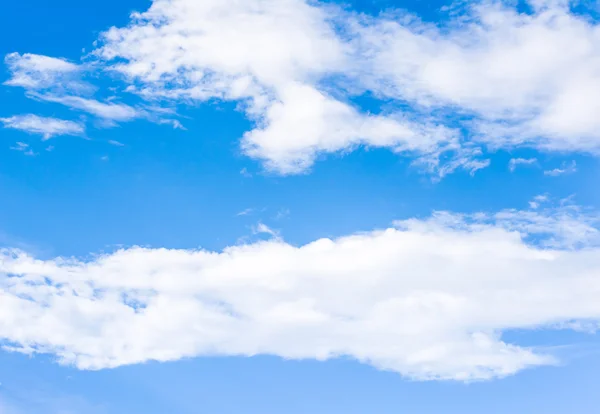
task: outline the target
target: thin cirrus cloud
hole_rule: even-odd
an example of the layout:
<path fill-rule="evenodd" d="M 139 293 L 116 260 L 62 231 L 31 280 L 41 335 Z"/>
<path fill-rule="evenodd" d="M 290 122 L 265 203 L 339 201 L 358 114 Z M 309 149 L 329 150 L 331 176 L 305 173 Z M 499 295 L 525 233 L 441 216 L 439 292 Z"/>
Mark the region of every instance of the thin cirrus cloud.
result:
<path fill-rule="evenodd" d="M 31 95 L 36 98 L 44 101 L 58 103 L 77 110 L 83 111 L 102 119 L 117 122 L 126 122 L 142 116 L 140 111 L 128 105 L 120 103 L 106 103 L 93 99 L 86 98 L 78 96 L 58 96 L 51 94 L 46 94 L 32 93 Z"/>
<path fill-rule="evenodd" d="M 47 140 L 55 136 L 66 135 L 79 136 L 84 134 L 85 129 L 82 124 L 72 121 L 49 117 L 43 117 L 32 114 L 20 115 L 4 118 L 0 118 L 0 122 L 7 128 L 20 130 L 32 134 L 37 134 L 42 136 L 43 140 Z"/>
<path fill-rule="evenodd" d="M 109 123 L 124 122 L 146 116 L 145 112 L 122 103 L 104 102 L 95 99 L 91 97 L 97 88 L 81 79 L 88 68 L 69 62 L 65 59 L 55 58 L 40 55 L 12 53 L 6 56 L 5 61 L 11 76 L 3 85 L 25 88 L 28 97 L 42 101 L 57 103 L 79 111 L 88 113 Z"/>
<path fill-rule="evenodd" d="M 153 360 L 168 361 L 197 356 L 269 354 L 291 359 L 324 359 L 347 357 L 415 379 L 479 380 L 507 376 L 526 368 L 560 362 L 551 349 L 525 347 L 503 341 L 502 332 L 513 329 L 596 329 L 600 320 L 600 262 L 598 218 L 573 205 L 525 211 L 509 210 L 491 214 L 460 215 L 441 212 L 427 219 L 404 220 L 387 229 L 316 241 L 296 248 L 276 236 L 271 240 L 229 247 L 222 251 L 159 249 L 132 247 L 84 261 L 74 258 L 38 259 L 20 250 L 2 250 L 0 264 L 0 334 L 5 349 L 27 353 L 55 354 L 62 363 L 74 364 L 81 369 L 100 369 Z"/>
<path fill-rule="evenodd" d="M 30 148 L 29 144 L 21 142 L 16 142 L 14 146 L 10 147 L 10 149 L 15 151 L 22 152 L 24 155 L 29 156 L 34 156 L 37 154 Z"/>

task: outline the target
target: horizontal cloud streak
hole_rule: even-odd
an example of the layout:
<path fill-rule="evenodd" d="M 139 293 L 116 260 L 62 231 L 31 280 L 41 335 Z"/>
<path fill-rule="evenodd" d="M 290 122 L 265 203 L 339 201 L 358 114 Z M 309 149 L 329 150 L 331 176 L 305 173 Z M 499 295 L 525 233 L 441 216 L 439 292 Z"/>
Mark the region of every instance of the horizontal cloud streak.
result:
<path fill-rule="evenodd" d="M 0 118 L 0 122 L 3 122 L 5 128 L 18 129 L 29 133 L 42 135 L 44 140 L 50 139 L 54 136 L 65 135 L 82 135 L 85 130 L 84 126 L 79 123 L 72 121 L 49 117 L 42 117 L 32 114 L 20 115 L 5 118 Z"/>
<path fill-rule="evenodd" d="M 320 360 L 345 356 L 416 379 L 478 380 L 510 375 L 524 368 L 557 362 L 550 353 L 503 342 L 500 336 L 504 330 L 564 326 L 574 321 L 600 321 L 600 253 L 596 218 L 568 208 L 538 212 L 505 211 L 491 215 L 462 216 L 440 212 L 429 219 L 397 222 L 395 227 L 334 239 L 321 239 L 297 248 L 277 238 L 270 241 L 230 247 L 221 252 L 132 247 L 85 260 L 67 259 L 39 260 L 19 250 L 3 250 L 0 262 L 0 335 L 7 349 L 56 354 L 63 363 L 75 364 L 82 369 L 101 369 L 151 360 L 166 361 L 193 356 L 270 354 L 286 358 Z"/>

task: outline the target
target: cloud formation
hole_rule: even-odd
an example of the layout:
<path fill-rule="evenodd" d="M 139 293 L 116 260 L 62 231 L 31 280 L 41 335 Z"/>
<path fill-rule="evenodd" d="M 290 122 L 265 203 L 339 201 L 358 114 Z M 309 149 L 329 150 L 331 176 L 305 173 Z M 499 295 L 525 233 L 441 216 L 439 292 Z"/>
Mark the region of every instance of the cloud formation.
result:
<path fill-rule="evenodd" d="M 574 160 L 569 163 L 563 162 L 560 168 L 555 168 L 550 170 L 546 170 L 544 171 L 544 175 L 550 176 L 554 176 L 553 177 L 562 175 L 575 173 L 577 171 L 577 167 L 576 160 L 575 162 Z"/>
<path fill-rule="evenodd" d="M 364 81 L 365 87 L 387 97 L 405 100 L 423 108 L 447 108 L 476 118 L 472 125 L 474 138 L 496 148 L 528 145 L 545 150 L 568 150 L 597 152 L 600 147 L 599 119 L 596 115 L 600 104 L 599 94 L 600 82 L 600 50 L 597 45 L 600 34 L 599 25 L 588 16 L 572 13 L 570 2 L 534 1 L 527 2 L 530 12 L 520 12 L 511 4 L 484 0 L 456 10 L 448 23 L 440 25 L 421 22 L 416 16 L 394 15 L 362 20 L 356 26 L 356 40 L 368 65 L 362 67 L 356 82 Z"/>
<path fill-rule="evenodd" d="M 49 117 L 42 117 L 32 114 L 20 115 L 5 118 L 0 118 L 0 122 L 3 122 L 5 128 L 17 129 L 29 133 L 42 135 L 43 139 L 46 140 L 58 135 L 71 135 L 75 136 L 82 135 L 85 130 L 84 126 L 77 122 Z"/>
<path fill-rule="evenodd" d="M 329 76 L 343 74 L 354 65 L 351 45 L 339 37 L 333 23 L 341 10 L 299 0 L 204 1 L 200 3 L 186 0 L 155 0 L 148 12 L 132 14 L 132 23 L 126 28 L 112 28 L 101 37 L 102 46 L 94 53 L 133 83 L 131 90 L 145 97 L 190 101 L 205 101 L 216 98 L 243 102 L 243 109 L 256 124 L 256 128 L 243 136 L 242 148 L 247 155 L 262 160 L 267 168 L 283 174 L 299 173 L 309 169 L 319 154 L 346 151 L 358 146 L 385 147 L 415 157 L 418 163 L 437 170 L 440 152 L 460 150 L 460 138 L 455 130 L 440 125 L 434 120 L 414 120 L 402 113 L 374 115 L 364 114 L 343 99 L 334 96 L 318 84 Z M 457 162 L 451 170 L 462 167 L 464 163 Z"/>
<path fill-rule="evenodd" d="M 599 26 L 588 18 L 572 13 L 567 2 L 531 2 L 531 13 L 520 12 L 501 2 L 482 2 L 453 11 L 448 22 L 441 24 L 425 23 L 401 10 L 370 18 L 333 5 L 299 0 L 205 1 L 200 3 L 190 0 L 155 0 L 148 11 L 134 14 L 128 27 L 110 29 L 101 37 L 101 47 L 94 53 L 132 83 L 131 90 L 147 97 L 192 101 L 219 99 L 241 101 L 248 116 L 256 121 L 257 127 L 245 135 L 241 146 L 248 155 L 263 160 L 268 168 L 285 174 L 303 172 L 313 164 L 318 154 L 345 151 L 361 146 L 384 147 L 407 154 L 442 175 L 459 167 L 472 171 L 490 164 L 475 148 L 483 146 L 490 149 L 530 146 L 538 149 L 596 152 L 600 147 L 597 118 L 600 52 L 596 47 Z M 362 113 L 347 102 L 352 96 L 364 93 L 405 103 L 408 108 L 374 116 Z M 448 163 L 440 164 L 440 154 L 457 152 Z"/>
<path fill-rule="evenodd" d="M 537 158 L 511 158 L 509 162 L 509 171 L 514 172 L 518 166 L 522 165 L 523 166 L 529 166 L 537 164 L 538 162 Z"/>
<path fill-rule="evenodd" d="M 11 74 L 11 78 L 3 83 L 4 85 L 11 86 L 16 86 L 34 90 L 39 89 L 62 87 L 68 89 L 87 89 L 87 85 L 77 81 L 76 79 L 81 68 L 77 65 L 63 59 L 28 53 L 22 54 L 16 53 L 7 54 L 4 61 L 8 69 Z"/>
<path fill-rule="evenodd" d="M 597 216 L 569 206 L 531 211 L 505 211 L 493 214 L 465 215 L 438 213 L 429 218 L 400 221 L 390 228 L 333 239 L 321 239 L 297 248 L 279 239 L 229 247 L 223 251 L 160 249 L 134 247 L 85 259 L 63 258 L 40 260 L 20 250 L 2 250 L 0 262 L 0 335 L 7 350 L 55 354 L 62 363 L 74 364 L 82 369 L 102 369 L 152 360 L 165 361 L 197 356 L 270 354 L 285 358 L 322 360 L 344 356 L 416 379 L 480 380 L 509 375 L 525 368 L 558 362 L 549 350 L 529 348 L 503 342 L 502 332 L 512 329 L 562 328 L 575 329 L 579 320 L 596 327 L 600 319 L 600 243 Z"/>
<path fill-rule="evenodd" d="M 90 68 L 72 63 L 64 59 L 32 54 L 24 54 L 12 53 L 6 56 L 5 61 L 12 77 L 3 83 L 8 86 L 21 87 L 25 89 L 28 97 L 47 102 L 57 103 L 79 111 L 88 113 L 104 121 L 110 125 L 111 123 L 128 121 L 147 115 L 142 111 L 122 103 L 102 102 L 92 97 L 97 88 L 83 80 L 83 76 Z"/>
<path fill-rule="evenodd" d="M 94 88 L 77 78 L 83 71 L 94 70 L 120 74 L 129 86 L 125 89 L 153 103 L 196 103 L 217 100 L 235 101 L 255 126 L 241 138 L 242 152 L 263 162 L 267 168 L 283 175 L 306 172 L 322 154 L 344 153 L 360 147 L 386 148 L 414 159 L 413 164 L 442 176 L 461 168 L 472 173 L 491 164 L 485 155 L 491 151 L 525 146 L 544 151 L 566 151 L 598 154 L 600 143 L 598 110 L 600 106 L 599 25 L 589 16 L 571 11 L 569 2 L 529 1 L 526 12 L 504 2 L 486 1 L 450 8 L 446 22 L 428 23 L 400 9 L 373 16 L 359 14 L 335 4 L 298 0 L 207 0 L 154 0 L 147 11 L 132 14 L 128 26 L 111 28 L 100 36 L 97 47 L 81 66 L 62 59 L 14 52 L 5 58 L 13 77 L 4 84 L 25 87 L 32 97 L 69 106 L 112 123 L 144 118 L 163 123 L 154 112 L 122 103 L 96 101 L 89 94 Z M 377 99 L 370 113 L 353 102 L 364 95 Z M 181 126 L 174 120 L 167 120 L 175 127 Z"/>

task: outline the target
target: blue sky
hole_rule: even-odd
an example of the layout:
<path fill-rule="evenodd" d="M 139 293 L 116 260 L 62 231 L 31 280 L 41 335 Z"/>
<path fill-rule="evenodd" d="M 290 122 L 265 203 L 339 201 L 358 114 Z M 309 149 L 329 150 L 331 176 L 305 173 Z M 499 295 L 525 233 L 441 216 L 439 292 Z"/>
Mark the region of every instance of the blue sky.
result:
<path fill-rule="evenodd" d="M 600 319 L 599 149 L 600 33 L 595 10 L 588 5 L 554 1 L 464 3 L 457 6 L 444 2 L 257 0 L 246 1 L 140 0 L 89 2 L 33 0 L 4 6 L 0 18 L 0 136 L 0 413 L 309 413 L 468 413 L 593 412 L 599 362 L 597 330 Z"/>

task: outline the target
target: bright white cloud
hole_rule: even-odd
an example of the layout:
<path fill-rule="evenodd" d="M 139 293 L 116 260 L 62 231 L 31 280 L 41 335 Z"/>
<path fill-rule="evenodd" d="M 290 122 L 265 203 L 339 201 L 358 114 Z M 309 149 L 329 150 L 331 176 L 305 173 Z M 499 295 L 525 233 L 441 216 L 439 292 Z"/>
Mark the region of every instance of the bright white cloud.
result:
<path fill-rule="evenodd" d="M 6 85 L 22 87 L 28 89 L 40 89 L 62 87 L 69 89 L 85 89 L 88 87 L 84 83 L 76 81 L 77 74 L 81 71 L 79 66 L 61 58 L 56 58 L 40 55 L 25 53 L 27 54 L 11 53 L 5 56 L 5 62 L 11 74 L 11 78 L 3 83 Z"/>
<path fill-rule="evenodd" d="M 147 97 L 205 101 L 212 98 L 243 101 L 246 112 L 257 122 L 257 128 L 247 133 L 241 145 L 248 155 L 264 160 L 268 167 L 282 173 L 298 173 L 310 167 L 318 154 L 345 151 L 361 146 L 385 147 L 428 160 L 442 175 L 459 167 L 474 171 L 490 164 L 487 160 L 465 158 L 464 150 L 445 165 L 439 165 L 439 154 L 473 142 L 493 148 L 526 145 L 549 150 L 595 151 L 600 148 L 599 121 L 600 50 L 596 47 L 600 34 L 597 25 L 584 17 L 573 14 L 562 2 L 535 2 L 533 14 L 518 13 L 514 8 L 494 2 L 480 3 L 453 17 L 445 27 L 420 22 L 416 17 L 396 13 L 370 18 L 356 15 L 333 6 L 299 0 L 206 1 L 178 0 L 155 0 L 148 11 L 134 14 L 129 26 L 106 31 L 96 55 L 105 60 L 120 59 L 111 67 L 127 76 L 135 86 L 130 89 Z M 366 115 L 347 105 L 339 96 L 364 91 L 408 102 L 412 107 L 411 120 L 404 114 Z M 447 120 L 430 116 L 437 107 L 474 115 L 466 137 L 443 125 Z M 324 81 L 331 76 L 349 79 L 341 89 Z M 335 99 L 324 89 L 336 89 Z"/>
<path fill-rule="evenodd" d="M 127 62 L 117 64 L 113 67 L 133 79 L 143 81 L 147 92 L 198 99 L 221 97 L 229 99 L 252 98 L 258 101 L 262 94 L 270 94 L 273 88 L 287 85 L 291 80 L 305 81 L 336 68 L 343 68 L 345 59 L 344 46 L 328 22 L 328 15 L 324 9 L 310 5 L 302 0 L 252 0 L 248 1 L 228 0 L 223 1 L 155 0 L 147 12 L 133 14 L 131 24 L 125 28 L 112 28 L 103 35 L 104 45 L 96 53 L 105 59 L 122 58 Z"/>
<path fill-rule="evenodd" d="M 332 4 L 301 0 L 154 0 L 147 11 L 133 14 L 127 27 L 113 27 L 102 35 L 92 56 L 98 58 L 93 67 L 122 74 L 129 85 L 128 90 L 156 103 L 166 100 L 191 103 L 218 99 L 236 101 L 256 126 L 242 137 L 241 145 L 246 154 L 262 161 L 268 168 L 284 175 L 306 171 L 321 154 L 342 153 L 361 147 L 382 147 L 414 158 L 416 163 L 436 172 L 441 176 L 460 168 L 472 173 L 490 164 L 481 154 L 488 150 L 529 146 L 542 150 L 597 152 L 600 148 L 600 47 L 600 26 L 589 17 L 571 12 L 568 2 L 531 1 L 532 13 L 520 13 L 506 2 L 486 1 L 455 8 L 444 23 L 426 23 L 402 11 L 392 11 L 373 17 L 362 16 Z M 31 95 L 85 111 L 110 122 L 156 117 L 151 111 L 54 90 L 42 90 L 59 75 L 78 73 L 81 67 L 63 60 L 34 55 L 10 54 L 6 60 L 14 77 L 6 83 L 23 86 L 36 93 Z M 353 96 L 365 93 L 403 104 L 403 108 L 375 114 L 364 113 L 351 104 Z M 178 120 L 153 120 L 180 127 Z"/>
<path fill-rule="evenodd" d="M 18 129 L 29 133 L 42 135 L 43 139 L 46 140 L 58 135 L 82 135 L 85 131 L 84 126 L 76 122 L 49 117 L 42 117 L 32 114 L 20 115 L 5 118 L 0 118 L 0 122 L 3 122 L 5 128 Z"/>
<path fill-rule="evenodd" d="M 417 124 L 398 117 L 363 115 L 351 107 L 322 93 L 310 86 L 294 84 L 280 90 L 280 101 L 272 103 L 260 120 L 260 126 L 244 135 L 242 147 L 248 155 L 264 160 L 267 166 L 282 173 L 299 173 L 309 168 L 319 153 L 333 153 L 349 149 L 354 146 L 387 147 L 395 151 L 415 154 L 421 162 L 432 163 L 431 167 L 437 167 L 439 153 L 445 149 L 459 150 L 460 146 L 457 134 L 449 129 L 426 123 Z"/>
<path fill-rule="evenodd" d="M 512 6 L 496 2 L 485 1 L 471 6 L 466 14 L 456 16 L 444 27 L 420 22 L 416 19 L 387 17 L 367 20 L 355 25 L 356 42 L 369 63 L 356 79 L 368 88 L 386 96 L 408 100 L 424 108 L 447 107 L 479 117 L 480 139 L 494 146 L 510 146 L 524 144 L 546 149 L 596 151 L 600 148 L 600 119 L 597 115 L 600 104 L 600 47 L 600 27 L 586 17 L 571 13 L 568 2 L 530 2 L 535 9 L 532 14 L 518 13 Z"/>
<path fill-rule="evenodd" d="M 460 148 L 458 133 L 430 121 L 411 121 L 401 114 L 376 116 L 364 114 L 317 87 L 320 80 L 329 75 L 343 73 L 351 66 L 351 47 L 338 36 L 331 21 L 339 10 L 310 4 L 302 0 L 277 0 L 225 1 L 155 0 L 147 12 L 133 15 L 131 24 L 125 28 L 113 28 L 104 34 L 102 47 L 95 53 L 104 60 L 119 59 L 111 68 L 122 73 L 136 85 L 129 89 L 146 97 L 205 101 L 212 98 L 241 101 L 248 116 L 256 122 L 256 128 L 244 135 L 241 147 L 248 155 L 263 160 L 268 168 L 283 174 L 298 173 L 308 169 L 319 154 L 345 151 L 358 146 L 387 147 L 398 152 L 409 153 L 431 168 L 438 168 L 440 152 Z"/>
<path fill-rule="evenodd" d="M 471 380 L 506 376 L 528 367 L 557 362 L 549 350 L 528 348 L 502 341 L 503 330 L 578 326 L 572 321 L 600 321 L 600 252 L 596 218 L 573 207 L 534 213 L 511 211 L 467 216 L 439 213 L 426 220 L 404 220 L 385 230 L 356 234 L 334 240 L 322 239 L 297 248 L 279 239 L 232 247 L 219 251 L 129 248 L 85 260 L 67 259 L 40 260 L 18 250 L 2 250 L 0 264 L 0 336 L 9 350 L 55 354 L 64 363 L 76 364 L 80 369 L 98 369 L 152 360 L 165 361 L 194 356 L 267 354 L 296 359 L 324 359 L 347 356 L 382 369 L 395 371 L 412 378 Z"/>

